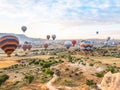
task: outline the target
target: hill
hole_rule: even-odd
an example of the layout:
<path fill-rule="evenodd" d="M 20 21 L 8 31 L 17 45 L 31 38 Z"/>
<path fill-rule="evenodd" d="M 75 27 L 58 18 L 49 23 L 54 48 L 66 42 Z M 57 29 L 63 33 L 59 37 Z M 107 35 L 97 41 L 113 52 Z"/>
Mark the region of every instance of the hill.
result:
<path fill-rule="evenodd" d="M 32 38 L 27 36 L 23 34 L 19 34 L 9 33 L 0 33 L 0 37 L 4 36 L 5 35 L 13 35 L 19 38 L 20 44 L 22 44 L 26 41 L 30 42 L 35 43 L 42 41 L 44 41 L 44 39 L 38 38 Z"/>

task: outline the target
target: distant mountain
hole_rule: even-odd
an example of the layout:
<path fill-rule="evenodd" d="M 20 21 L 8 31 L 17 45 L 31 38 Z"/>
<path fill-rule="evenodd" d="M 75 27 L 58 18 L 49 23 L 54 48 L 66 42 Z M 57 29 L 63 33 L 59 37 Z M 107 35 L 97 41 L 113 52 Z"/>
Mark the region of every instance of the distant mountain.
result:
<path fill-rule="evenodd" d="M 35 38 L 27 37 L 27 36 L 23 34 L 19 34 L 9 33 L 0 33 L 0 37 L 4 36 L 5 35 L 13 35 L 19 38 L 20 44 L 22 44 L 26 41 L 34 43 L 44 41 L 44 39 L 39 38 Z"/>

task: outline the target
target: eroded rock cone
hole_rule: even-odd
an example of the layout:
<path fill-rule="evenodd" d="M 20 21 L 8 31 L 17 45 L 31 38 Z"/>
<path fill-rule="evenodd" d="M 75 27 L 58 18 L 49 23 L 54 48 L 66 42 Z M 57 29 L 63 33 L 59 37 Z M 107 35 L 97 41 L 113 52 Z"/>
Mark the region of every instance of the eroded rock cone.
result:
<path fill-rule="evenodd" d="M 109 72 L 106 74 L 105 75 L 101 83 L 101 89 L 104 90 L 120 90 L 120 73 L 117 73 L 113 74 L 110 72 Z"/>

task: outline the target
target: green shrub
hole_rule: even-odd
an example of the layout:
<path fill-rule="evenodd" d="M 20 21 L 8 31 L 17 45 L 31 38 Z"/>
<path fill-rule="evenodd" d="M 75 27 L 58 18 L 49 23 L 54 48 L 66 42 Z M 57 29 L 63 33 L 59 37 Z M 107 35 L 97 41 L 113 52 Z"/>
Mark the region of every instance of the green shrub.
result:
<path fill-rule="evenodd" d="M 44 67 L 42 68 L 47 68 L 51 66 L 53 63 L 54 62 L 44 62 L 42 66 Z"/>
<path fill-rule="evenodd" d="M 45 70 L 46 75 L 47 74 L 53 75 L 54 73 L 51 69 L 47 68 Z"/>
<path fill-rule="evenodd" d="M 115 73 L 115 68 L 111 66 L 112 67 L 108 67 L 107 71 L 109 72 L 110 70 L 111 73 Z"/>
<path fill-rule="evenodd" d="M 95 82 L 92 80 L 86 80 L 86 84 L 89 86 L 95 85 Z"/>
<path fill-rule="evenodd" d="M 104 76 L 104 74 L 102 73 L 96 73 L 96 76 L 100 78 Z"/>
<path fill-rule="evenodd" d="M 4 83 L 8 78 L 9 80 L 9 76 L 5 74 L 3 75 L 1 75 L 0 78 L 0 84 L 1 86 L 3 82 Z"/>
<path fill-rule="evenodd" d="M 95 65 L 91 63 L 88 65 L 93 66 Z"/>
<path fill-rule="evenodd" d="M 34 76 L 29 74 L 25 74 L 25 79 L 29 80 L 28 81 L 28 83 L 32 83 L 33 79 L 34 81 Z"/>

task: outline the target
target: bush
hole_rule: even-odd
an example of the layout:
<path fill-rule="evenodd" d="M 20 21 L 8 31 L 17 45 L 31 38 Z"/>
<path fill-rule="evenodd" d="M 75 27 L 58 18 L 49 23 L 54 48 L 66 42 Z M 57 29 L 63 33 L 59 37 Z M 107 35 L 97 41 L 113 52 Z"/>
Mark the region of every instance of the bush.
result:
<path fill-rule="evenodd" d="M 104 74 L 102 73 L 96 73 L 96 76 L 100 78 L 104 76 Z"/>
<path fill-rule="evenodd" d="M 8 78 L 9 80 L 9 76 L 5 74 L 3 75 L 1 75 L 0 78 L 0 84 L 1 86 L 3 82 L 4 83 Z"/>
<path fill-rule="evenodd" d="M 25 74 L 25 79 L 29 80 L 28 81 L 28 83 L 32 83 L 33 79 L 34 81 L 34 76 L 29 74 Z"/>
<path fill-rule="evenodd" d="M 46 75 L 47 74 L 53 75 L 54 73 L 51 69 L 47 68 L 45 70 Z"/>
<path fill-rule="evenodd" d="M 91 63 L 88 65 L 93 66 L 95 65 Z"/>
<path fill-rule="evenodd" d="M 95 82 L 92 80 L 86 80 L 86 84 L 90 86 L 95 85 Z"/>
<path fill-rule="evenodd" d="M 115 68 L 111 66 L 112 67 L 108 67 L 107 71 L 109 72 L 110 70 L 111 73 L 115 73 Z"/>
<path fill-rule="evenodd" d="M 42 68 L 47 68 L 51 66 L 53 63 L 54 62 L 44 62 L 42 66 L 44 67 Z"/>
<path fill-rule="evenodd" d="M 50 57 L 47 59 L 54 59 L 54 57 Z"/>

